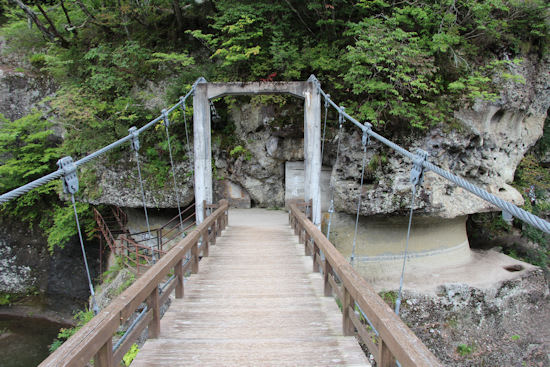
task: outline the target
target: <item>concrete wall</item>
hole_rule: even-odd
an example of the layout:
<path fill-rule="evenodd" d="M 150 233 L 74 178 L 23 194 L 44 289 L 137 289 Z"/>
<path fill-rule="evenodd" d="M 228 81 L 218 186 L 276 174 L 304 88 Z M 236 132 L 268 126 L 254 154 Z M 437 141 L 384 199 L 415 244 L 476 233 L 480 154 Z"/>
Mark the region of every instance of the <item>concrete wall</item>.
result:
<path fill-rule="evenodd" d="M 305 175 L 304 168 L 304 161 L 296 161 L 294 162 L 285 162 L 285 205 L 291 200 L 304 198 L 304 179 Z M 327 211 L 330 204 L 330 195 L 329 188 L 332 169 L 331 167 L 322 167 L 321 172 L 320 184 L 321 188 L 321 211 Z"/>
<path fill-rule="evenodd" d="M 375 281 L 393 277 L 401 272 L 406 239 L 408 217 L 360 217 L 356 245 L 354 268 L 369 281 Z M 463 216 L 451 219 L 420 217 L 413 217 L 407 265 L 408 272 L 419 266 L 425 269 L 448 266 L 458 266 L 471 260 L 471 253 L 465 227 L 467 216 Z M 330 240 L 347 259 L 351 257 L 354 234 L 355 216 L 341 213 L 334 213 L 331 225 Z M 323 230 L 326 234 L 328 216 L 326 212 L 323 216 Z"/>

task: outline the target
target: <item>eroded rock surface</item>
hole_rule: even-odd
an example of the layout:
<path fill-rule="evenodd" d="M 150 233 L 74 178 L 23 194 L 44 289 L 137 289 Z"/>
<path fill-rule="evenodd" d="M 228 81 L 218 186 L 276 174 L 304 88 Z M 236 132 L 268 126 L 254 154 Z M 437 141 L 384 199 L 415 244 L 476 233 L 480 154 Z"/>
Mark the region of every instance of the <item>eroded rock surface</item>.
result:
<path fill-rule="evenodd" d="M 549 289 L 542 270 L 536 269 L 519 278 L 501 283 L 496 288 L 484 289 L 474 288 L 464 284 L 446 284 L 440 287 L 437 296 L 405 292 L 401 309 L 401 317 L 437 357 L 447 366 L 548 366 L 550 362 L 550 318 Z"/>

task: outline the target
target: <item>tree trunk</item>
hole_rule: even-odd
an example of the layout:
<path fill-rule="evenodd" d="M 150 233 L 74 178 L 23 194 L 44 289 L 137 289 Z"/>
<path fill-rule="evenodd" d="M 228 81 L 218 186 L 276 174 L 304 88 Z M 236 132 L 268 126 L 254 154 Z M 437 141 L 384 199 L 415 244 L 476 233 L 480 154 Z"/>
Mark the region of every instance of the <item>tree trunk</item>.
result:
<path fill-rule="evenodd" d="M 58 38 L 62 47 L 67 48 L 68 48 L 69 44 L 69 43 L 58 31 L 53 23 L 39 3 L 36 1 L 35 3 L 38 8 L 50 26 L 50 31 L 54 36 Z"/>
<path fill-rule="evenodd" d="M 55 35 L 46 28 L 39 19 L 36 13 L 26 5 L 20 0 L 9 0 L 9 2 L 17 6 L 24 11 L 25 14 L 33 21 L 44 36 L 49 40 L 53 42 L 55 41 Z"/>
<path fill-rule="evenodd" d="M 75 27 L 73 26 L 67 10 L 66 8 L 63 0 L 60 0 L 60 3 L 63 11 L 65 15 L 67 21 L 70 28 L 70 31 L 77 35 L 78 32 L 77 31 Z"/>
<path fill-rule="evenodd" d="M 178 32 L 179 31 L 181 32 L 183 29 L 183 18 L 181 9 L 179 5 L 179 0 L 172 0 L 172 4 L 174 12 L 176 19 Z"/>

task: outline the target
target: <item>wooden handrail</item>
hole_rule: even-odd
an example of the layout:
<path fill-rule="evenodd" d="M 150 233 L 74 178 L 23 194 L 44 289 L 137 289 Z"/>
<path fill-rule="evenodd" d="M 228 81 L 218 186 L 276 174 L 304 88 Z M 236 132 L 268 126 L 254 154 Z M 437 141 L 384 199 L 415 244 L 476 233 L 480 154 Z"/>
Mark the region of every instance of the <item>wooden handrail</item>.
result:
<path fill-rule="evenodd" d="M 369 334 L 364 330 L 360 330 L 361 325 L 355 314 L 355 305 L 359 306 L 379 334 L 377 349 L 373 351 L 378 366 L 394 366 L 396 358 L 403 367 L 410 366 L 424 367 L 431 366 L 442 366 L 438 359 L 432 354 L 422 342 L 403 322 L 391 309 L 368 283 L 365 279 L 358 274 L 343 256 L 324 235 L 306 216 L 300 209 L 301 205 L 293 203 L 290 206 L 290 222 L 301 242 L 305 244 L 306 255 L 313 255 L 314 271 L 319 269 L 317 253 L 320 249 L 326 258 L 323 265 L 325 284 L 325 296 L 331 296 L 333 292 L 338 293 L 342 305 L 344 335 L 353 335 L 356 327 L 360 338 L 364 338 Z M 334 273 L 338 277 L 341 283 L 340 289 L 335 289 L 337 285 L 334 279 Z M 370 346 L 374 345 L 371 340 L 363 341 Z"/>
<path fill-rule="evenodd" d="M 198 272 L 199 266 L 199 251 L 203 250 L 203 256 L 208 256 L 208 237 L 209 229 L 221 224 L 223 229 L 227 223 L 227 216 L 228 204 L 227 200 L 220 200 L 218 209 L 194 230 L 183 239 L 134 283 L 70 338 L 45 360 L 39 365 L 40 367 L 83 366 L 94 358 L 94 367 L 113 367 L 117 365 L 126 351 L 119 348 L 114 354 L 112 348 L 112 337 L 117 330 L 140 306 L 143 302 L 147 302 L 148 312 L 137 329 L 143 330 L 148 325 L 150 338 L 157 338 L 160 331 L 160 314 L 159 285 L 166 279 L 169 272 L 173 269 L 175 286 L 169 285 L 168 289 L 176 288 L 176 298 L 183 298 L 183 266 L 186 254 L 191 251 L 192 255 L 192 272 Z M 201 238 L 203 243 L 199 250 L 198 242 Z M 141 332 L 132 332 L 133 336 L 137 337 Z M 126 348 L 130 347 L 131 343 L 124 343 Z"/>

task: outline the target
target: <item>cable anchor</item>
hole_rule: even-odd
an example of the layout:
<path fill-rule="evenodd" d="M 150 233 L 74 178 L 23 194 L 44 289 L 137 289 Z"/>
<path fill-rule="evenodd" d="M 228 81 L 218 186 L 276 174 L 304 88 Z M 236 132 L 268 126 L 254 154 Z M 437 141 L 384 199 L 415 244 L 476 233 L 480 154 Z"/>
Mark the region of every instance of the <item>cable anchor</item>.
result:
<path fill-rule="evenodd" d="M 131 136 L 131 143 L 132 149 L 136 152 L 138 152 L 140 148 L 139 135 L 139 133 L 136 127 L 134 126 L 128 130 Z"/>
<path fill-rule="evenodd" d="M 163 120 L 163 124 L 167 129 L 170 125 L 170 122 L 168 116 L 167 110 L 165 109 L 164 108 L 161 112 L 161 115 Z"/>
<path fill-rule="evenodd" d="M 414 188 L 423 184 L 424 176 L 425 169 L 423 164 L 427 161 L 428 156 L 427 152 L 421 149 L 417 149 L 417 153 L 413 162 L 413 166 L 410 173 L 410 181 Z"/>
<path fill-rule="evenodd" d="M 345 107 L 340 106 L 339 115 L 339 121 L 338 119 L 339 125 L 339 129 L 341 129 L 343 125 L 344 121 L 344 120 L 343 112 L 345 111 Z"/>
<path fill-rule="evenodd" d="M 365 129 L 363 129 L 362 142 L 364 148 L 365 150 L 367 146 L 370 145 L 370 133 L 372 130 L 372 126 L 370 123 L 366 122 L 364 124 Z"/>
<path fill-rule="evenodd" d="M 63 170 L 63 189 L 64 193 L 69 194 L 74 194 L 78 192 L 79 188 L 79 183 L 77 175 L 77 168 L 73 161 L 72 157 L 68 156 L 58 160 L 57 163 L 58 167 Z"/>

